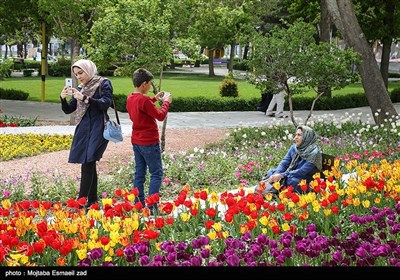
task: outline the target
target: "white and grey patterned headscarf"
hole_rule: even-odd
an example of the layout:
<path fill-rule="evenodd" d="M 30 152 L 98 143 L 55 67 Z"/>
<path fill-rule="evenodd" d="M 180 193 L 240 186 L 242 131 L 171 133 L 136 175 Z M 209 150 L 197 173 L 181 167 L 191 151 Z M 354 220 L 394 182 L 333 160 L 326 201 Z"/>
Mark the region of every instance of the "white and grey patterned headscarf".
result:
<path fill-rule="evenodd" d="M 293 158 L 289 166 L 288 170 L 291 170 L 296 164 L 299 157 L 303 159 L 312 163 L 320 170 L 322 169 L 322 153 L 320 148 L 317 142 L 317 135 L 313 129 L 305 125 L 297 126 L 297 130 L 300 129 L 302 130 L 302 141 L 300 145 L 296 147 L 296 153 Z"/>
<path fill-rule="evenodd" d="M 82 59 L 77 61 L 71 66 L 71 70 L 76 67 L 80 68 L 83 71 L 89 76 L 89 81 L 86 85 L 82 84 L 80 85 L 81 89 L 81 93 L 89 97 L 93 96 L 96 90 L 101 84 L 104 79 L 103 77 L 97 75 L 97 68 L 95 64 L 90 60 Z M 81 100 L 77 100 L 77 108 L 75 120 L 77 125 L 85 114 L 90 104 L 85 103 Z"/>

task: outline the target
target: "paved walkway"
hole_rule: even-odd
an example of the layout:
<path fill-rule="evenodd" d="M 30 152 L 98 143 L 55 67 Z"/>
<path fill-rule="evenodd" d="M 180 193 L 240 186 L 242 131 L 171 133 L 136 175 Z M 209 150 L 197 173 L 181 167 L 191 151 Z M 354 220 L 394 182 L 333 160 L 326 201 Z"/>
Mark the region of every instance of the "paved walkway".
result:
<path fill-rule="evenodd" d="M 230 111 L 228 112 L 169 112 L 166 124 L 168 128 L 230 128 L 263 126 L 284 124 L 291 123 L 291 118 L 281 119 L 267 117 L 264 113 L 257 111 Z M 21 116 L 26 117 L 33 118 L 37 117 L 38 120 L 59 121 L 69 121 L 71 116 L 64 114 L 59 103 L 6 100 L 0 99 L 0 108 L 5 115 Z M 322 118 L 339 121 L 344 119 L 349 118 L 355 121 L 359 120 L 373 124 L 371 109 L 368 107 L 328 111 L 314 111 L 308 123 Z M 75 126 L 36 126 L 38 127 L 4 128 L 0 128 L 0 133 L 22 133 L 26 132 L 41 133 L 50 133 L 69 134 L 73 133 Z M 119 112 L 120 119 L 124 135 L 130 135 L 131 129 L 131 122 L 127 113 Z M 295 118 L 298 123 L 303 123 L 310 111 L 294 111 L 293 113 Z M 400 111 L 400 103 L 393 104 L 399 113 Z M 110 116 L 114 117 L 114 111 L 109 111 Z M 289 116 L 289 111 L 284 113 Z M 159 122 L 160 128 L 163 123 Z"/>
<path fill-rule="evenodd" d="M 263 113 L 258 111 L 231 111 L 229 112 L 169 112 L 166 124 L 168 128 L 233 128 L 253 126 L 266 126 L 274 124 L 284 124 L 291 123 L 291 118 L 279 119 L 268 117 Z M 69 121 L 71 116 L 64 114 L 59 103 L 25 101 L 5 100 L 0 99 L 0 109 L 7 115 L 20 116 L 32 118 L 38 118 L 38 120 L 61 121 Z M 314 111 L 311 118 L 308 122 L 322 118 L 326 118 L 330 120 L 342 120 L 346 118 L 350 118 L 355 121 L 359 120 L 373 124 L 372 113 L 369 107 L 347 109 L 328 111 Z M 39 127 L 11 128 L 0 128 L 0 133 L 23 133 L 27 132 L 40 133 L 50 133 L 69 134 L 73 133 L 75 126 L 53 126 L 51 127 L 41 126 Z M 196 73 L 208 74 L 208 65 L 203 65 L 200 67 L 180 67 L 173 72 Z M 124 135 L 127 136 L 131 134 L 131 123 L 127 113 L 119 112 L 119 115 Z M 303 123 L 310 111 L 294 111 L 294 117 L 297 123 Z M 227 75 L 228 71 L 226 66 L 216 66 L 214 69 L 215 74 L 219 76 Z M 234 75 L 241 76 L 244 71 L 234 71 Z M 396 103 L 395 107 L 398 113 L 400 113 L 400 103 Z M 111 109 L 108 114 L 115 120 L 114 113 Z M 163 123 L 159 122 L 160 129 Z M 289 111 L 284 113 L 289 116 Z"/>

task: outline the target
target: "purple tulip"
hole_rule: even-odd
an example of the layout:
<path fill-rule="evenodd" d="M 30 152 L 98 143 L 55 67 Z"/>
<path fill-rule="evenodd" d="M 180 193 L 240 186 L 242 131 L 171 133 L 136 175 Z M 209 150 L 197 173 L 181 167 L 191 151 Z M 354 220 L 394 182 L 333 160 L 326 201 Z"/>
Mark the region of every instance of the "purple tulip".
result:
<path fill-rule="evenodd" d="M 88 254 L 88 257 L 92 260 L 97 260 L 101 258 L 103 254 L 101 248 L 96 248 L 92 249 Z"/>

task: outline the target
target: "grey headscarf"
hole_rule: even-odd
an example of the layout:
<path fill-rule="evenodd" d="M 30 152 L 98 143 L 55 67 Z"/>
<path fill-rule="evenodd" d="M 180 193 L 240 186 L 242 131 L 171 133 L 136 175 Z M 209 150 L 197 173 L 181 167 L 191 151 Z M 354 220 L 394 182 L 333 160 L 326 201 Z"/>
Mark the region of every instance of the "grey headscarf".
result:
<path fill-rule="evenodd" d="M 288 169 L 291 170 L 295 165 L 299 157 L 303 159 L 312 163 L 320 170 L 322 169 L 322 153 L 320 148 L 317 143 L 317 135 L 313 129 L 304 125 L 300 125 L 302 126 L 298 126 L 296 130 L 301 129 L 303 134 L 302 141 L 300 145 L 296 147 L 296 153 L 293 158 Z"/>

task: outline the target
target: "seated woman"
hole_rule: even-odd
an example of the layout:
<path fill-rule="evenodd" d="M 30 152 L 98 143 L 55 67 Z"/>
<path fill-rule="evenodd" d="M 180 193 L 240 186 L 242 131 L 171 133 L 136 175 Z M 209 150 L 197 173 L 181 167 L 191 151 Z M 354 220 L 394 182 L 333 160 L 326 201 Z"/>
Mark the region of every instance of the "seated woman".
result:
<path fill-rule="evenodd" d="M 312 181 L 314 173 L 321 172 L 322 166 L 322 153 L 320 148 L 317 143 L 317 135 L 313 129 L 304 125 L 302 125 L 297 127 L 296 133 L 294 139 L 294 143 L 278 166 L 277 168 L 270 169 L 260 183 L 255 188 L 255 192 L 264 195 L 268 193 L 278 194 L 278 190 L 272 186 L 274 183 L 279 181 L 281 187 L 286 186 L 292 186 L 295 192 L 301 193 L 305 193 L 310 190 L 308 183 Z M 307 184 L 307 189 L 305 190 L 300 188 L 299 184 L 301 180 L 306 180 Z"/>

